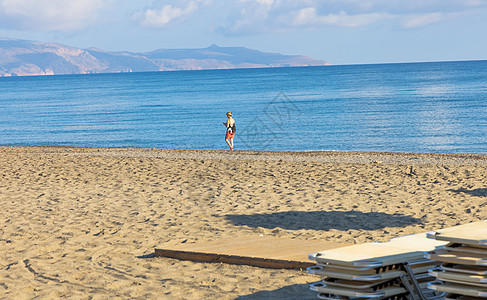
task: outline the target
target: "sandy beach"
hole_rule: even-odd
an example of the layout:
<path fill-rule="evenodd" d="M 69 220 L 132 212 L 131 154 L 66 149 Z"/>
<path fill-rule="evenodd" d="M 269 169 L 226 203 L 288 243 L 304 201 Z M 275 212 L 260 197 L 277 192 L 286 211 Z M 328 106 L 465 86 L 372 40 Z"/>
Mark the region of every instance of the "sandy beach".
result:
<path fill-rule="evenodd" d="M 487 155 L 400 154 L 396 153 L 278 152 L 71 148 L 65 147 L 1 147 L 0 152 L 0 298 L 19 299 L 45 298 L 114 299 L 136 298 L 145 299 L 316 299 L 316 294 L 308 289 L 308 284 L 319 279 L 300 270 L 279 270 L 237 265 L 193 262 L 151 257 L 156 247 L 201 241 L 214 241 L 240 236 L 258 235 L 347 243 L 381 242 L 398 236 L 444 228 L 487 218 Z"/>

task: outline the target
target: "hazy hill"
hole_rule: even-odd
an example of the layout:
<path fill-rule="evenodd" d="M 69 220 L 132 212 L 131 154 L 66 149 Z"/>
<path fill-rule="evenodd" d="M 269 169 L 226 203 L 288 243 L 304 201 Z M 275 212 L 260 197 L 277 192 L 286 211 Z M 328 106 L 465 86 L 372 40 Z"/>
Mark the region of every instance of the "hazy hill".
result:
<path fill-rule="evenodd" d="M 42 42 L 0 38 L 0 76 L 15 76 L 38 75 L 103 73 L 184 70 L 219 69 L 298 66 L 310 66 L 327 65 L 327 62 L 300 55 L 284 55 L 276 53 L 267 53 L 242 47 L 220 47 L 213 45 L 207 48 L 197 49 L 161 49 L 146 53 L 112 52 L 95 49 L 82 49 L 55 43 L 48 43 Z"/>

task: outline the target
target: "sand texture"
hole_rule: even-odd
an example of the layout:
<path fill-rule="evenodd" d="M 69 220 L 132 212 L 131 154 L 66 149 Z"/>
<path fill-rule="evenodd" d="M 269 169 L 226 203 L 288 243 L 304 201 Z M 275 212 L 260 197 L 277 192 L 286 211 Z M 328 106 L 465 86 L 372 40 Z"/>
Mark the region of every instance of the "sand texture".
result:
<path fill-rule="evenodd" d="M 467 155 L 310 152 L 305 153 L 131 149 L 102 149 L 55 147 L 2 147 L 0 153 L 0 298 L 21 299 L 42 298 L 119 299 L 135 298 L 149 299 L 316 299 L 316 293 L 309 290 L 308 284 L 317 281 L 317 277 L 298 270 L 277 270 L 237 265 L 193 262 L 151 257 L 157 247 L 202 241 L 213 241 L 245 235 L 265 235 L 298 239 L 350 243 L 384 241 L 397 236 L 434 230 L 479 220 L 487 219 L 487 156 Z"/>

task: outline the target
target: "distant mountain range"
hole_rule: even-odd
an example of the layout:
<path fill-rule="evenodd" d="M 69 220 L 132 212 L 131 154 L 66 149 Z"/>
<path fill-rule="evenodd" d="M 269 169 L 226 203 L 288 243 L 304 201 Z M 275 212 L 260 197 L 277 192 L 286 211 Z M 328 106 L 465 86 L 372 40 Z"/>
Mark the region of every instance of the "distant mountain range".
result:
<path fill-rule="evenodd" d="M 220 69 L 276 67 L 314 66 L 330 65 L 327 61 L 317 60 L 306 56 L 296 55 L 286 55 L 275 53 L 267 53 L 242 47 L 220 47 L 216 45 L 200 49 L 161 49 L 146 53 L 116 52 L 105 51 L 93 48 L 87 49 L 82 49 L 55 43 L 0 38 L 0 76 L 16 76 L 41 75 L 104 73 L 160 71 L 187 70 Z"/>

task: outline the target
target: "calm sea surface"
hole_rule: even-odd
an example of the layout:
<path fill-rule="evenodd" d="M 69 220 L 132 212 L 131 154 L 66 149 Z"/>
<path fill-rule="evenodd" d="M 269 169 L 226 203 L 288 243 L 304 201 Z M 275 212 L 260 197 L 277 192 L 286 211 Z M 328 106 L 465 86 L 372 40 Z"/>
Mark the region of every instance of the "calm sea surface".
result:
<path fill-rule="evenodd" d="M 227 149 L 224 139 L 225 112 L 233 111 L 237 126 L 235 150 L 306 150 L 472 153 L 487 154 L 487 61 L 365 65 L 289 68 L 140 73 L 49 76 L 0 78 L 0 146 L 53 145 L 100 147 L 129 147 L 191 149 Z"/>

